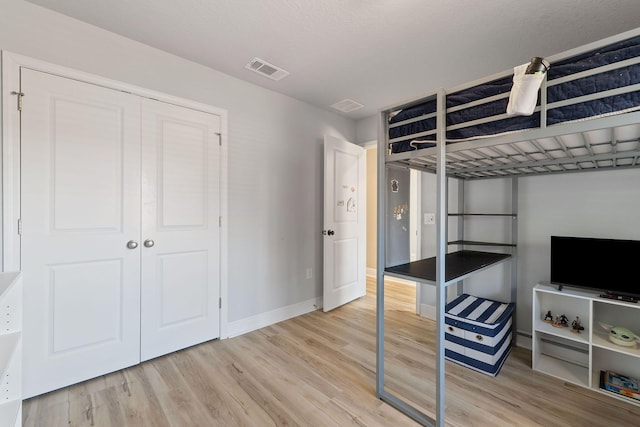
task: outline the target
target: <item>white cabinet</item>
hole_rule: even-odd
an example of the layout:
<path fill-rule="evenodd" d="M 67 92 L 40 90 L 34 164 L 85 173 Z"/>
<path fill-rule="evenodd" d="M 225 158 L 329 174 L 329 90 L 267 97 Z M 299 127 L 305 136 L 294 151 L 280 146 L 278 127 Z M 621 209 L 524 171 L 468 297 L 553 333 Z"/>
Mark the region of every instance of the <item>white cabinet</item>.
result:
<path fill-rule="evenodd" d="M 22 420 L 22 387 L 21 383 L 22 365 L 22 338 L 21 334 L 22 324 L 22 278 L 19 272 L 0 273 L 0 426 L 22 426 Z"/>
<path fill-rule="evenodd" d="M 640 329 L 640 305 L 632 303 L 602 298 L 598 293 L 565 288 L 561 292 L 554 286 L 546 284 L 537 284 L 533 290 L 533 337 L 532 365 L 533 369 L 581 386 L 591 388 L 605 394 L 640 406 L 640 401 L 600 389 L 600 372 L 610 370 L 631 377 L 640 378 L 640 350 L 636 347 L 626 347 L 615 344 L 609 340 L 607 331 L 602 327 L 601 323 L 617 326 L 623 326 L 637 333 Z M 549 310 L 553 318 L 564 314 L 568 319 L 569 327 L 558 327 L 544 320 Z M 578 316 L 583 329 L 578 333 L 572 330 L 571 324 Z"/>

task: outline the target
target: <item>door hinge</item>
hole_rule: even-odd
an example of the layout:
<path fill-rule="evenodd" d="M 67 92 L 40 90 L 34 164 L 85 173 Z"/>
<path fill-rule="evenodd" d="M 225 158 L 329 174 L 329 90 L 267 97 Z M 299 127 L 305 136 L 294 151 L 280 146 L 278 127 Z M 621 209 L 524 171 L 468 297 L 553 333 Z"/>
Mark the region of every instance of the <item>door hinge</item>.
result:
<path fill-rule="evenodd" d="M 22 111 L 23 101 L 24 93 L 22 92 L 12 91 L 11 94 L 13 95 L 17 95 L 17 107 L 18 111 Z"/>
<path fill-rule="evenodd" d="M 219 307 L 221 310 L 222 306 L 222 300 L 220 296 L 219 301 Z"/>
<path fill-rule="evenodd" d="M 218 135 L 219 142 L 219 146 L 222 146 L 221 133 L 216 133 L 217 137 Z"/>
<path fill-rule="evenodd" d="M 20 218 L 18 220 L 17 229 L 18 235 L 22 236 L 22 222 Z"/>
<path fill-rule="evenodd" d="M 221 215 L 220 217 L 219 215 L 219 227 L 223 226 L 222 225 Z"/>

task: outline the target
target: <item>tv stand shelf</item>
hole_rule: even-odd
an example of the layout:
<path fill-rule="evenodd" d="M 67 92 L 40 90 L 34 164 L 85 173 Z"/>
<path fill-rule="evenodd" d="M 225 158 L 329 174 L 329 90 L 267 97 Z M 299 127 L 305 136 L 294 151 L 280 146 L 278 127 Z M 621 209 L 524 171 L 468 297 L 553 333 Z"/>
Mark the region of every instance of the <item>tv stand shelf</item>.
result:
<path fill-rule="evenodd" d="M 600 372 L 610 370 L 636 379 L 640 378 L 640 349 L 636 346 L 628 347 L 615 344 L 609 340 L 607 330 L 601 325 L 623 326 L 637 333 L 640 329 L 640 306 L 634 303 L 602 297 L 597 293 L 565 287 L 561 290 L 547 283 L 540 283 L 533 288 L 533 296 L 532 369 L 553 376 L 568 382 L 592 389 L 609 396 L 640 407 L 640 400 L 628 397 L 600 388 Z M 569 319 L 570 327 L 558 327 L 544 320 L 549 310 L 553 317 L 564 314 Z M 578 333 L 572 331 L 571 322 L 578 317 L 584 329 Z"/>

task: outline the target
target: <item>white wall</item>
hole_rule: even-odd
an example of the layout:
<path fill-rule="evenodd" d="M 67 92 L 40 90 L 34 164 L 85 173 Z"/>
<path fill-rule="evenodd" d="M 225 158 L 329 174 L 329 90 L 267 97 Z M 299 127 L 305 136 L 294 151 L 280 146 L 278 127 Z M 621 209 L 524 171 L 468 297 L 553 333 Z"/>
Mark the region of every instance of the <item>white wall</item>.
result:
<path fill-rule="evenodd" d="M 379 118 L 378 114 L 365 118 L 361 119 L 356 122 L 356 143 L 363 144 L 372 141 L 377 141 L 378 137 L 377 132 L 377 126 Z"/>
<path fill-rule="evenodd" d="M 511 179 L 489 179 L 489 180 L 465 182 L 465 212 L 476 213 L 508 213 L 512 212 L 511 197 Z M 498 266 L 486 270 L 465 281 L 465 292 L 487 298 L 504 301 L 511 301 L 510 274 L 510 263 L 503 263 Z M 481 216 L 479 217 L 465 217 L 465 240 L 488 242 L 511 242 L 511 235 L 512 221 L 511 217 L 494 216 Z M 510 253 L 509 249 L 498 247 L 468 247 L 466 249 L 505 253 Z M 523 314 L 519 310 L 518 314 Z"/>
<path fill-rule="evenodd" d="M 229 113 L 229 219 L 229 289 L 229 322 L 235 322 L 273 312 L 281 312 L 283 308 L 314 300 L 322 295 L 322 239 L 323 169 L 322 146 L 323 136 L 327 134 L 353 141 L 356 136 L 355 123 L 351 120 L 244 82 L 208 68 L 19 0 L 0 0 L 0 49 L 20 54 L 154 90 L 227 109 Z M 305 274 L 308 267 L 313 268 L 313 279 L 306 279 Z"/>

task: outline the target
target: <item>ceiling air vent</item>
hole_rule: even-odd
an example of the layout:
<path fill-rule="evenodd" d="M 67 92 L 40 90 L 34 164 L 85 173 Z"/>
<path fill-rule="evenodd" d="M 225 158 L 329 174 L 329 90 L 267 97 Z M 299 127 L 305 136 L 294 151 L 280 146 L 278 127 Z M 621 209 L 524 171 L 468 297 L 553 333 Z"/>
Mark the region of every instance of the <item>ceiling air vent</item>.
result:
<path fill-rule="evenodd" d="M 350 99 L 344 99 L 330 106 L 333 108 L 342 112 L 343 112 L 347 113 L 364 107 L 364 105 Z"/>
<path fill-rule="evenodd" d="M 246 68 L 271 79 L 277 81 L 289 75 L 289 72 L 284 70 L 269 63 L 261 59 L 257 58 L 253 58 L 245 67 Z"/>

